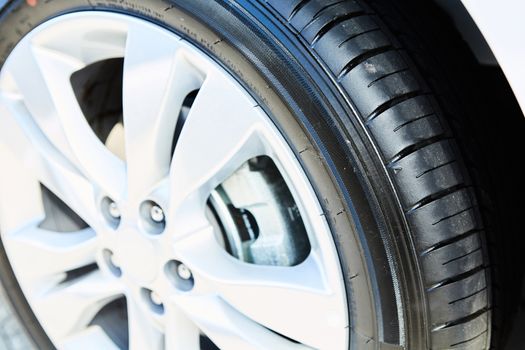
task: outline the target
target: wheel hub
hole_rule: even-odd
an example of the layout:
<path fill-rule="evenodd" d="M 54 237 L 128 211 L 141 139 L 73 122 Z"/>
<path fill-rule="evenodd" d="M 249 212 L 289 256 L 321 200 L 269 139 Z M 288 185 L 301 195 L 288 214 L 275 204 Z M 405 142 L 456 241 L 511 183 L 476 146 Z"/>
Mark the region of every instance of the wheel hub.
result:
<path fill-rule="evenodd" d="M 151 240 L 146 237 L 136 229 L 128 228 L 117 231 L 118 240 L 117 246 L 114 252 L 121 264 L 120 268 L 122 269 L 124 276 L 128 276 L 137 283 L 142 285 L 146 285 L 155 279 L 161 270 L 158 251 Z"/>

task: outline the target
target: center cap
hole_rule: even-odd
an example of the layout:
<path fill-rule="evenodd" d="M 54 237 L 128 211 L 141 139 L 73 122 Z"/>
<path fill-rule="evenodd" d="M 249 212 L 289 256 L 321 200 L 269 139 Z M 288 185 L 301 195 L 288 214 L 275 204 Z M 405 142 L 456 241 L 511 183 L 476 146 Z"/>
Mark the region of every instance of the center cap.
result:
<path fill-rule="evenodd" d="M 135 230 L 127 229 L 119 233 L 118 255 L 121 266 L 124 272 L 138 283 L 145 283 L 150 282 L 155 278 L 158 271 L 158 258 L 153 243 L 145 237 Z"/>

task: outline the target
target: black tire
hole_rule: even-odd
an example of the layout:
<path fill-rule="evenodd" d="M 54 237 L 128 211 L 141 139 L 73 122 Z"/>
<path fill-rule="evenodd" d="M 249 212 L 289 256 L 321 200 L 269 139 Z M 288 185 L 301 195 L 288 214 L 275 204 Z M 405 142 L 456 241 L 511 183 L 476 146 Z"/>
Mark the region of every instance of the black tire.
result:
<path fill-rule="evenodd" d="M 0 62 L 4 60 L 16 42 L 35 25 L 62 13 L 90 9 L 109 10 L 140 16 L 171 29 L 202 48 L 233 73 L 272 117 L 296 152 L 321 199 L 341 258 L 349 302 L 350 348 L 413 349 L 486 349 L 490 347 L 491 325 L 491 291 L 482 215 L 478 209 L 477 184 L 471 180 L 462 152 L 469 152 L 459 142 L 430 81 L 441 79 L 420 71 L 404 46 L 418 43 L 398 39 L 398 28 L 391 28 L 365 0 L 326 0 L 146 1 L 43 1 L 34 8 L 21 1 L 12 1 L 2 9 L 0 20 Z M 17 286 L 8 289 L 11 300 L 27 322 L 28 306 L 21 299 Z M 41 329 L 34 322 L 25 324 L 39 347 L 46 347 Z M 1 269 L 4 286 L 13 283 L 13 276 Z"/>
<path fill-rule="evenodd" d="M 483 227 L 477 202 L 475 186 L 471 181 L 456 139 L 427 80 L 441 82 L 439 77 L 430 75 L 431 68 L 421 75 L 410 55 L 412 47 L 419 43 L 402 36 L 408 32 L 399 13 L 392 13 L 392 6 L 386 10 L 380 1 L 370 3 L 355 1 L 292 1 L 288 3 L 276 0 L 268 0 L 307 45 L 336 81 L 338 87 L 349 99 L 355 108 L 357 116 L 363 124 L 377 147 L 396 191 L 408 224 L 427 304 L 428 346 L 433 349 L 457 348 L 468 349 L 483 349 L 490 347 L 491 306 L 487 252 Z M 386 15 L 390 17 L 390 28 L 379 18 Z M 369 5 L 379 6 L 383 11 L 379 13 Z M 401 39 L 395 38 L 392 29 Z"/>

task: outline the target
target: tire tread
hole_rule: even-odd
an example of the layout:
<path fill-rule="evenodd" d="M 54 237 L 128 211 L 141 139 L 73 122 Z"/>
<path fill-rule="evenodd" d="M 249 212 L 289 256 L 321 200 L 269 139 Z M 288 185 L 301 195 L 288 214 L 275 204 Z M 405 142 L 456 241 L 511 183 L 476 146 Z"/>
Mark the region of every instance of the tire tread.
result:
<path fill-rule="evenodd" d="M 426 285 L 432 349 L 479 349 L 489 347 L 490 303 L 485 247 L 482 242 L 484 231 L 476 198 L 466 171 L 466 165 L 448 125 L 450 117 L 441 111 L 408 55 L 395 39 L 377 14 L 360 0 L 335 1 L 305 0 L 292 2 L 296 11 L 288 23 L 326 66 L 334 78 L 353 103 L 377 145 L 396 187 L 412 233 Z M 281 11 L 282 0 L 267 0 L 286 20 L 288 11 Z"/>

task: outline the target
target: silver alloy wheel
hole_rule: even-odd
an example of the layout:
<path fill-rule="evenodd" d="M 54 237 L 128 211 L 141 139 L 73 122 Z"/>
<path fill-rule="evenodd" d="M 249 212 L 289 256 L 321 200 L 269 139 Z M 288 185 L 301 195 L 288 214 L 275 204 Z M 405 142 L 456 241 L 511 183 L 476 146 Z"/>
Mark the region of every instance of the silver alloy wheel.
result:
<path fill-rule="evenodd" d="M 0 77 L 0 231 L 12 268 L 33 311 L 53 343 L 59 348 L 116 348 L 102 326 L 92 325 L 91 320 L 103 306 L 123 295 L 126 299 L 130 349 L 199 349 L 199 334 L 204 334 L 222 349 L 348 349 L 348 315 L 341 268 L 334 242 L 315 194 L 298 161 L 271 120 L 243 88 L 223 69 L 204 53 L 174 34 L 146 21 L 123 15 L 99 12 L 83 12 L 60 16 L 36 28 L 15 47 L 3 68 Z M 312 248 L 306 259 L 295 266 L 271 266 L 248 263 L 228 254 L 216 237 L 216 230 L 207 213 L 207 203 L 213 191 L 248 160 L 265 155 L 273 160 L 297 204 Z M 71 75 L 97 61 L 123 56 L 123 95 L 124 155 L 119 157 L 101 142 L 86 120 L 71 86 Z M 44 229 L 40 225 L 46 215 L 43 203 L 41 184 L 55 194 L 87 224 L 87 228 L 65 234 Z M 173 131 L 185 97 L 195 89 L 199 89 L 172 155 Z M 140 210 L 147 203 L 153 220 L 164 225 L 152 232 Z M 96 268 L 75 278 L 69 278 L 72 272 L 95 263 Z M 174 276 L 193 283 L 189 289 L 173 282 Z"/>

